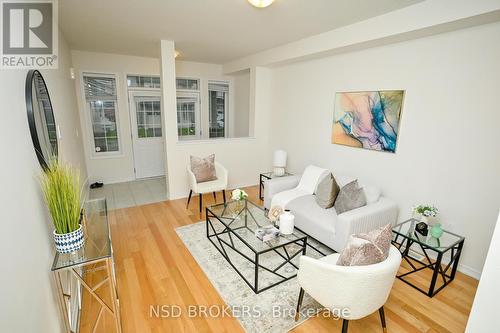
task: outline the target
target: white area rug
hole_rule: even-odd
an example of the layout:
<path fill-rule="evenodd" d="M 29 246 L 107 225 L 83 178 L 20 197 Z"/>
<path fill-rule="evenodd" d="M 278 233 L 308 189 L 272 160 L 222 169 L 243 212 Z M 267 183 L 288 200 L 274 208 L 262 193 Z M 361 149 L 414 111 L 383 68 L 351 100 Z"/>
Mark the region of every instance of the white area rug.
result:
<path fill-rule="evenodd" d="M 300 289 L 296 277 L 260 293 L 256 295 L 252 290 L 236 272 L 210 241 L 206 238 L 206 228 L 205 221 L 190 225 L 176 228 L 177 233 L 228 306 L 236 310 L 251 309 L 247 313 L 235 311 L 232 312 L 247 332 L 271 333 L 286 332 L 306 319 L 305 313 L 310 313 L 322 307 L 306 294 L 301 309 L 302 314 L 299 322 L 294 321 L 295 310 Z M 230 250 L 226 249 L 232 261 L 242 272 L 249 280 L 254 268 L 253 264 Z M 262 268 L 259 272 L 259 279 L 263 286 L 272 283 L 273 274 L 266 274 Z M 282 261 L 278 255 L 273 254 L 263 258 L 267 267 L 272 267 L 274 259 L 278 265 Z M 308 247 L 307 254 L 312 257 L 320 257 L 318 253 Z M 313 245 L 318 248 L 324 253 L 332 253 L 328 249 L 316 243 Z M 290 272 L 291 266 L 284 265 L 283 272 Z M 292 261 L 298 266 L 298 256 Z"/>

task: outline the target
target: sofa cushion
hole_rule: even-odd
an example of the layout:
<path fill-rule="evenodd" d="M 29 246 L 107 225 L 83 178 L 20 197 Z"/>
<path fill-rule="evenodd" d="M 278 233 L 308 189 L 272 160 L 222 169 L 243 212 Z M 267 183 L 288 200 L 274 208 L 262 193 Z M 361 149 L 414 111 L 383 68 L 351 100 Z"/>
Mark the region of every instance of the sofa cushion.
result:
<path fill-rule="evenodd" d="M 380 189 L 377 188 L 373 186 L 366 185 L 361 183 L 360 185 L 363 189 L 366 199 L 367 204 L 371 204 L 376 202 L 380 199 L 381 193 Z"/>
<path fill-rule="evenodd" d="M 325 177 L 318 185 L 316 190 L 315 197 L 317 203 L 321 208 L 326 209 L 333 207 L 335 201 L 340 190 L 340 188 L 332 174 L 331 173 Z"/>
<path fill-rule="evenodd" d="M 367 203 L 368 204 L 374 203 L 378 201 L 381 196 L 381 191 L 378 187 L 372 186 L 358 179 L 358 183 L 361 188 L 363 188 L 365 195 Z M 352 181 L 356 180 L 356 178 L 351 176 L 345 175 L 335 175 L 335 179 L 341 188 L 349 183 L 353 182 Z"/>
<path fill-rule="evenodd" d="M 352 210 L 366 205 L 367 203 L 365 195 L 363 189 L 359 187 L 357 180 L 356 180 L 349 183 L 341 188 L 336 200 L 334 206 L 338 215 L 344 212 Z"/>
<path fill-rule="evenodd" d="M 295 226 L 317 240 L 331 247 L 331 245 L 335 235 L 335 227 L 337 219 L 335 208 L 323 209 L 317 205 L 314 195 L 306 195 L 290 201 L 287 207 L 295 217 Z"/>
<path fill-rule="evenodd" d="M 216 175 L 215 164 L 215 153 L 204 158 L 200 158 L 195 156 L 190 156 L 190 166 L 191 170 L 195 177 L 197 183 L 212 181 L 217 179 Z"/>
<path fill-rule="evenodd" d="M 304 196 L 311 196 L 311 194 L 302 189 L 301 189 L 297 187 L 292 189 L 281 192 L 273 196 L 271 203 L 271 208 L 276 206 L 280 206 L 284 209 L 289 209 L 289 203 L 295 199 Z"/>
<path fill-rule="evenodd" d="M 356 266 L 376 264 L 385 260 L 388 255 L 390 247 L 392 234 L 391 224 L 390 224 L 367 233 L 351 235 L 346 246 L 338 258 L 337 265 L 346 266 Z"/>

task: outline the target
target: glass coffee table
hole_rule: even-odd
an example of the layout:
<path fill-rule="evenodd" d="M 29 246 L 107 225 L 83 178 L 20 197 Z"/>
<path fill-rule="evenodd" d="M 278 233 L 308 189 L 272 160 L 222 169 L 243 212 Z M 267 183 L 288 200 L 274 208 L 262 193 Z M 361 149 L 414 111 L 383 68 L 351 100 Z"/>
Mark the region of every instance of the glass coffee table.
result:
<path fill-rule="evenodd" d="M 307 235 L 296 229 L 289 235 L 282 235 L 269 241 L 264 242 L 255 236 L 255 231 L 259 228 L 271 225 L 270 221 L 266 216 L 263 209 L 249 201 L 245 200 L 240 202 L 236 201 L 206 207 L 206 227 L 207 237 L 227 261 L 255 293 L 261 292 L 293 278 L 297 275 L 299 257 L 306 254 L 307 240 Z"/>
<path fill-rule="evenodd" d="M 423 235 L 415 229 L 419 221 L 412 218 L 397 225 L 392 229 L 393 235 L 393 239 L 392 243 L 400 250 L 403 260 L 407 262 L 410 267 L 406 272 L 397 275 L 397 278 L 430 297 L 432 297 L 445 287 L 454 279 L 457 269 L 465 238 L 456 234 L 444 230 L 440 238 L 431 237 L 429 229 L 428 235 Z M 419 276 L 415 275 L 426 269 L 432 270 L 432 275 L 429 274 L 430 282 L 427 287 L 422 281 L 426 281 L 425 274 Z"/>

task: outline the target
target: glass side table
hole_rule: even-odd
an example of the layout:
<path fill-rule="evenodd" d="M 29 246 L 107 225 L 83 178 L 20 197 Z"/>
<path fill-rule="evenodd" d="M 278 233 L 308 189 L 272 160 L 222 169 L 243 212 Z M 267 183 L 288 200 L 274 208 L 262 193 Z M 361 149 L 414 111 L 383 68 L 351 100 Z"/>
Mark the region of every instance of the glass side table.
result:
<path fill-rule="evenodd" d="M 266 173 L 261 173 L 259 179 L 259 199 L 263 201 L 263 197 L 262 192 L 264 188 L 264 182 L 269 179 L 282 177 L 294 175 L 285 171 L 285 174 L 281 176 L 277 176 L 272 172 L 264 172 Z"/>
<path fill-rule="evenodd" d="M 68 254 L 56 253 L 53 264 L 51 269 L 55 279 L 57 288 L 59 301 L 66 332 L 79 332 L 82 304 L 85 299 L 83 292 L 86 291 L 90 294 L 89 298 L 93 298 L 100 306 L 97 317 L 93 325 L 93 332 L 97 327 L 105 311 L 113 317 L 117 333 L 121 333 L 121 322 L 113 258 L 113 252 L 107 215 L 106 199 L 96 199 L 85 202 L 83 210 L 83 219 L 85 238 L 85 246 L 78 251 Z M 109 291 L 108 297 L 102 289 L 107 284 Z"/>
<path fill-rule="evenodd" d="M 427 236 L 420 234 L 415 228 L 419 221 L 413 218 L 396 225 L 392 230 L 393 234 L 393 239 L 392 243 L 400 250 L 402 257 L 410 266 L 407 272 L 397 275 L 397 278 L 430 297 L 434 296 L 454 279 L 457 269 L 465 238 L 453 233 L 444 230 L 443 234 L 439 239 L 431 236 L 429 231 Z M 412 275 L 416 274 L 425 269 L 431 269 L 433 272 L 429 287 L 423 285 L 423 283 L 416 279 L 412 279 Z M 435 259 L 432 259 L 429 252 L 435 253 Z M 415 258 L 419 255 L 423 258 Z"/>

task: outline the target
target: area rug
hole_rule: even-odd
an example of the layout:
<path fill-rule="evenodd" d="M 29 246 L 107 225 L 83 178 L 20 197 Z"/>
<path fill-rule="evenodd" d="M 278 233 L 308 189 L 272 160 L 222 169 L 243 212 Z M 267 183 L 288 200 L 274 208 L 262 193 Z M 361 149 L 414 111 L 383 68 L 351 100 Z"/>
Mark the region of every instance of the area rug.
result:
<path fill-rule="evenodd" d="M 177 233 L 227 305 L 233 310 L 233 316 L 239 320 L 243 328 L 248 332 L 260 332 L 279 333 L 288 331 L 321 310 L 321 306 L 306 294 L 304 298 L 299 322 L 295 322 L 294 318 L 297 301 L 300 288 L 296 277 L 255 295 L 252 290 L 236 272 L 210 241 L 206 238 L 206 226 L 204 221 L 194 224 L 176 228 Z M 241 270 L 244 276 L 253 272 L 254 268 L 253 264 L 237 254 L 228 252 L 233 264 Z M 259 280 L 263 285 L 270 284 L 273 277 L 261 270 L 259 274 Z M 309 240 L 311 244 L 325 254 L 333 252 L 315 241 Z M 279 264 L 281 259 L 275 254 L 262 259 L 267 260 L 266 265 L 272 265 L 274 260 Z M 307 255 L 313 257 L 321 257 L 321 255 L 308 247 Z M 281 270 L 293 274 L 292 266 L 285 265 Z M 292 261 L 298 266 L 299 255 Z"/>

